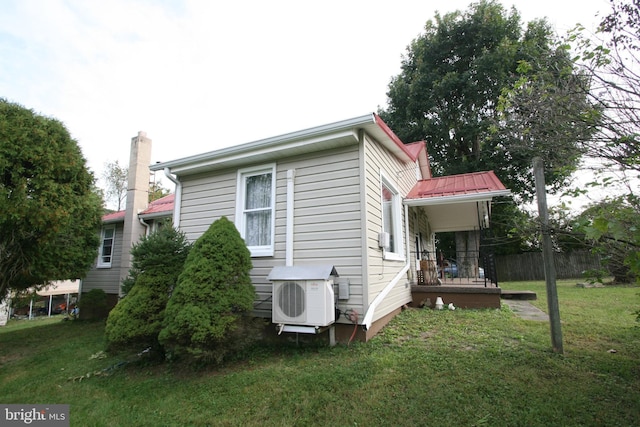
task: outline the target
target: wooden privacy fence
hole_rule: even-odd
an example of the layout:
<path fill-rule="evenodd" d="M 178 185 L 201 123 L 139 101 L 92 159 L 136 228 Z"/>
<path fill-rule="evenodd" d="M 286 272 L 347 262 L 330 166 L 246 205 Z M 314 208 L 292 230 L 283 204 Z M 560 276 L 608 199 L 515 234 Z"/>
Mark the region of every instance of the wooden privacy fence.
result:
<path fill-rule="evenodd" d="M 499 282 L 511 281 L 544 280 L 544 269 L 542 257 L 542 253 L 538 252 L 533 252 L 514 255 L 504 255 L 496 256 L 496 263 L 497 275 Z M 587 251 L 577 251 L 569 253 L 555 253 L 554 256 L 556 272 L 556 278 L 561 279 L 580 278 L 584 276 L 584 271 L 597 269 L 601 268 L 600 257 Z"/>

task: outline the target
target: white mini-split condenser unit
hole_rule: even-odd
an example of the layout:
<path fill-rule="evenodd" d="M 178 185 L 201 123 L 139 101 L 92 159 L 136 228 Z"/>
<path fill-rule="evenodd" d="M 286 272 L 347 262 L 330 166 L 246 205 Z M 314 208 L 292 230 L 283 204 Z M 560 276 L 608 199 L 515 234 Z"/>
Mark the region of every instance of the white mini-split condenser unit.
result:
<path fill-rule="evenodd" d="M 298 325 L 322 327 L 335 323 L 335 305 L 334 280 L 337 276 L 334 266 L 329 265 L 301 265 L 297 266 L 275 266 L 267 278 L 273 282 L 273 298 L 272 321 L 277 324 L 292 325 Z"/>

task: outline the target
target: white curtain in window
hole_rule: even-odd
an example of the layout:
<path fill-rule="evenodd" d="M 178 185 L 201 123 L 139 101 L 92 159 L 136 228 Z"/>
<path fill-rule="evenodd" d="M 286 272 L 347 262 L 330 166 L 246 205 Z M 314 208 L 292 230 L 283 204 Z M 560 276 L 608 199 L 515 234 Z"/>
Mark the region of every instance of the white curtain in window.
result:
<path fill-rule="evenodd" d="M 248 246 L 267 246 L 271 244 L 272 198 L 272 173 L 265 173 L 265 174 L 249 176 L 246 178 L 245 207 L 245 241 Z"/>
<path fill-rule="evenodd" d="M 393 201 L 394 195 L 391 190 L 386 187 L 387 186 L 382 185 L 383 204 L 383 231 L 389 234 L 390 238 L 389 252 L 395 252 L 395 243 L 396 239 L 395 232 L 395 222 L 393 205 Z"/>

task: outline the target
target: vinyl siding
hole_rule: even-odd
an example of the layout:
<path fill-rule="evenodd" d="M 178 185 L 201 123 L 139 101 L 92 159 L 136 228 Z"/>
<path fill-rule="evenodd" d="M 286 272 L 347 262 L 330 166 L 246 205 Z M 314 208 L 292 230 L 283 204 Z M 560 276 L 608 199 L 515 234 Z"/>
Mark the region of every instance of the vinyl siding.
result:
<path fill-rule="evenodd" d="M 272 283 L 266 279 L 272 268 L 277 265 L 285 265 L 286 235 L 287 170 L 295 169 L 294 201 L 294 264 L 333 264 L 341 277 L 349 278 L 351 300 L 339 306 L 343 310 L 352 306 L 362 308 L 362 229 L 360 207 L 359 151 L 357 145 L 349 145 L 342 148 L 283 159 L 276 162 L 276 182 L 274 255 L 267 257 L 254 257 L 251 278 L 257 293 L 255 314 L 271 318 L 271 303 Z M 180 227 L 192 242 L 202 235 L 213 221 L 224 215 L 235 222 L 237 169 L 182 177 L 182 198 Z"/>
<path fill-rule="evenodd" d="M 120 271 L 122 260 L 123 226 L 123 223 L 116 223 L 112 260 L 111 267 L 107 268 L 97 268 L 97 257 L 87 275 L 82 281 L 82 293 L 87 292 L 93 289 L 101 289 L 108 294 L 119 294 L 121 282 Z"/>
<path fill-rule="evenodd" d="M 182 178 L 182 193 L 180 223 L 180 227 L 190 241 L 194 241 L 205 232 L 216 219 L 225 216 L 232 222 L 235 218 L 236 180 L 237 170 L 227 170 L 214 175 L 198 175 Z"/>
<path fill-rule="evenodd" d="M 383 258 L 383 251 L 378 246 L 378 235 L 382 231 L 381 172 L 395 186 L 403 199 L 415 183 L 415 163 L 404 163 L 399 160 L 376 141 L 365 136 L 364 147 L 365 158 L 366 224 L 368 279 L 368 301 L 371 302 L 402 269 L 406 264 L 407 260 L 387 260 Z M 411 290 L 408 279 L 403 278 L 387 296 L 385 300 L 378 306 L 374 314 L 373 321 L 382 317 L 399 307 L 411 301 Z M 400 213 L 402 220 L 402 255 L 406 257 L 405 242 L 404 206 Z"/>

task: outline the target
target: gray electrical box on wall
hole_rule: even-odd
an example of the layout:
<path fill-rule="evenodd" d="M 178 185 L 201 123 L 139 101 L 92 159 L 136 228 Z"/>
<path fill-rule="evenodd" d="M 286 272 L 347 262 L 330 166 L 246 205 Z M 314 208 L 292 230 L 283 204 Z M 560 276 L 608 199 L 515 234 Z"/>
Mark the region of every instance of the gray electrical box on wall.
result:
<path fill-rule="evenodd" d="M 338 284 L 338 299 L 341 300 L 348 300 L 350 296 L 349 288 L 350 286 L 350 282 L 348 278 L 340 278 L 340 276 L 337 280 Z"/>
<path fill-rule="evenodd" d="M 390 244 L 390 234 L 386 232 L 380 232 L 378 236 L 378 246 L 385 249 L 389 248 Z"/>

